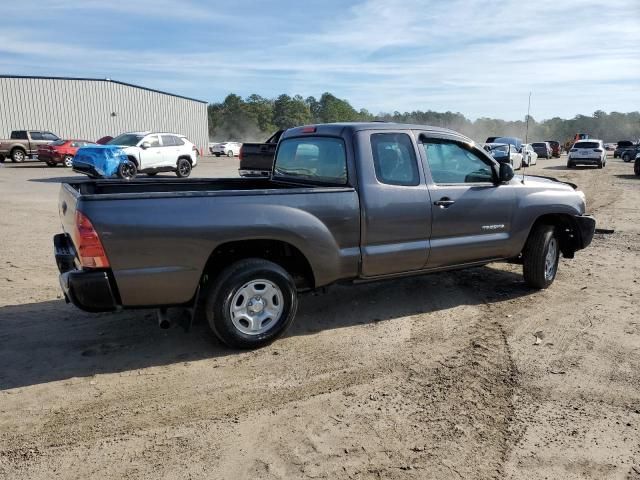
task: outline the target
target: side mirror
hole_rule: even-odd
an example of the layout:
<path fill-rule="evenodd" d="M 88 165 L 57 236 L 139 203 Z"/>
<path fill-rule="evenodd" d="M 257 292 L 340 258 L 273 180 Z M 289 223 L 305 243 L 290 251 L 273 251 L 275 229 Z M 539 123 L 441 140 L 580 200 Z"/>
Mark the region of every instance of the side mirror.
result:
<path fill-rule="evenodd" d="M 500 163 L 499 166 L 499 179 L 501 183 L 510 181 L 514 176 L 515 174 L 513 168 L 510 163 Z"/>
<path fill-rule="evenodd" d="M 144 142 L 139 146 L 143 149 L 147 149 L 151 147 L 151 144 L 148 142 L 146 141 Z"/>

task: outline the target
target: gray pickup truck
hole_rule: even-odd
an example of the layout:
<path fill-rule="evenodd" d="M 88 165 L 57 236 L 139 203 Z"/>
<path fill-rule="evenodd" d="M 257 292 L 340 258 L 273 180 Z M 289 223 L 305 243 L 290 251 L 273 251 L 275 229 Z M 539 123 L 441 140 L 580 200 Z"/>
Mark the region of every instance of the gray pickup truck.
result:
<path fill-rule="evenodd" d="M 50 132 L 35 130 L 16 130 L 11 132 L 9 139 L 0 139 L 0 161 L 3 161 L 6 156 L 14 162 L 21 162 L 28 158 L 36 155 L 39 146 L 49 144 L 60 139 L 58 136 Z"/>
<path fill-rule="evenodd" d="M 298 293 L 340 282 L 361 282 L 470 267 L 508 259 L 522 261 L 525 283 L 536 289 L 547 288 L 555 279 L 560 253 L 567 259 L 590 244 L 595 230 L 595 219 L 585 214 L 585 198 L 575 185 L 540 176 L 515 177 L 511 165 L 497 162 L 473 141 L 453 131 L 425 126 L 384 123 L 351 123 L 305 126 L 287 130 L 279 142 L 271 178 L 112 181 L 102 180 L 63 184 L 58 204 L 64 232 L 54 237 L 55 255 L 66 300 L 89 312 L 136 308 L 203 305 L 211 329 L 227 345 L 244 348 L 260 347 L 282 334 L 295 318 Z"/>

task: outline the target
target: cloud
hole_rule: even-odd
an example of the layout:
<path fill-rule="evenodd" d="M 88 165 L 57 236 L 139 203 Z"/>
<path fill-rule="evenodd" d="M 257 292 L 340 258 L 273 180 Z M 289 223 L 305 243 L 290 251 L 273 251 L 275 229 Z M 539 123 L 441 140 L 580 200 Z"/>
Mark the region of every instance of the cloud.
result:
<path fill-rule="evenodd" d="M 101 21 L 120 22 L 129 28 L 102 39 L 83 29 L 76 37 L 88 36 L 86 42 L 60 35 L 57 30 L 44 27 L 9 26 L 0 31 L 0 68 L 11 68 L 10 73 L 27 73 L 109 77 L 219 102 L 228 93 L 273 95 L 284 92 L 316 96 L 327 90 L 373 112 L 424 109 L 460 111 L 472 117 L 491 116 L 522 118 L 529 90 L 533 92 L 534 117 L 571 116 L 600 109 L 640 110 L 640 97 L 629 92 L 640 89 L 640 57 L 637 52 L 640 36 L 637 22 L 640 6 L 636 0 L 612 0 L 605 5 L 594 0 L 520 2 L 516 0 L 453 0 L 449 2 L 410 0 L 365 0 L 346 9 L 339 3 L 324 2 L 321 8 L 336 10 L 332 16 L 308 3 L 306 16 L 282 7 L 272 7 L 270 16 L 262 10 L 268 7 L 242 2 L 220 4 L 215 11 L 206 4 L 173 0 L 144 0 L 140 2 L 88 1 L 78 4 L 47 0 L 52 11 L 77 12 L 79 22 L 90 27 L 98 11 L 105 14 Z M 173 11 L 175 22 L 158 24 L 160 13 L 164 22 Z M 212 26 L 202 28 L 202 19 L 213 19 Z"/>

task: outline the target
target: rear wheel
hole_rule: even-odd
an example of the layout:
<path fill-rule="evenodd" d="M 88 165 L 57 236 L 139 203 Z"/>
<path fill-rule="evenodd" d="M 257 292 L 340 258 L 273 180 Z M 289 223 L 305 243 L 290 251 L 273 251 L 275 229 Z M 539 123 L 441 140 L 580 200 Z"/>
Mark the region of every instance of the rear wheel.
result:
<path fill-rule="evenodd" d="M 636 176 L 640 176 L 640 159 L 638 160 L 636 160 L 634 164 L 634 172 Z"/>
<path fill-rule="evenodd" d="M 572 162 L 568 161 L 567 164 L 567 168 L 571 169 L 572 167 L 573 169 L 574 164 L 573 166 Z"/>
<path fill-rule="evenodd" d="M 57 163 L 53 161 L 48 161 L 46 162 L 47 166 L 52 167 L 56 167 Z"/>
<path fill-rule="evenodd" d="M 289 273 L 277 264 L 263 259 L 253 258 L 238 261 L 225 269 L 214 281 L 215 287 L 210 288 L 206 300 L 206 314 L 209 325 L 216 336 L 227 345 L 238 348 L 257 348 L 266 345 L 284 333 L 293 321 L 297 308 L 297 290 L 293 279 Z"/>
<path fill-rule="evenodd" d="M 597 164 L 598 169 L 602 169 L 603 167 L 603 162 L 600 160 Z"/>
<path fill-rule="evenodd" d="M 73 156 L 71 155 L 66 155 L 64 158 L 64 166 L 68 168 L 71 168 L 73 165 Z"/>
<path fill-rule="evenodd" d="M 180 178 L 184 178 L 189 177 L 192 167 L 191 163 L 187 159 L 181 158 L 177 162 L 176 171 L 176 175 Z"/>
<path fill-rule="evenodd" d="M 625 153 L 622 157 L 623 161 L 628 163 L 629 162 L 631 161 L 631 155 L 627 153 Z"/>
<path fill-rule="evenodd" d="M 545 289 L 552 284 L 556 276 L 558 267 L 560 250 L 559 245 L 559 241 L 555 234 L 555 228 L 550 225 L 536 225 L 531 233 L 523 251 L 523 273 L 525 281 L 530 287 L 538 289 Z"/>
<path fill-rule="evenodd" d="M 12 161 L 16 163 L 20 163 L 24 161 L 26 158 L 26 152 L 19 148 L 15 148 L 11 153 L 11 157 Z"/>
<path fill-rule="evenodd" d="M 233 157 L 234 155 L 233 151 L 231 150 L 230 149 L 227 153 L 228 158 L 229 157 Z"/>
<path fill-rule="evenodd" d="M 157 175 L 158 172 L 147 172 L 148 177 L 149 176 L 153 176 Z"/>
<path fill-rule="evenodd" d="M 118 177 L 126 180 L 130 180 L 136 177 L 137 172 L 137 168 L 135 164 L 129 160 L 126 160 L 121 163 L 118 168 Z"/>

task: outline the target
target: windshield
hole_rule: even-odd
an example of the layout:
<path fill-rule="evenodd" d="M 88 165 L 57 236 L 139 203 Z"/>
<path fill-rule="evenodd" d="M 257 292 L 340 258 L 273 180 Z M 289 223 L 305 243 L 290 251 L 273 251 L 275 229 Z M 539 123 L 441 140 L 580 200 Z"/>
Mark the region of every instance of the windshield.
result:
<path fill-rule="evenodd" d="M 281 142 L 277 152 L 274 169 L 274 176 L 285 176 L 325 183 L 345 184 L 347 179 L 345 145 L 342 139 L 326 137 L 306 137 L 287 139 Z"/>
<path fill-rule="evenodd" d="M 144 137 L 144 135 L 134 134 L 123 134 L 118 136 L 106 143 L 107 145 L 128 146 L 136 146 Z"/>
<path fill-rule="evenodd" d="M 546 144 L 544 143 L 533 143 L 532 145 L 535 149 L 535 147 L 540 148 L 546 148 Z"/>
<path fill-rule="evenodd" d="M 489 147 L 492 154 L 498 153 L 499 154 L 505 154 L 505 156 L 508 152 L 508 145 L 499 145 L 495 146 Z"/>

